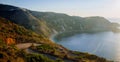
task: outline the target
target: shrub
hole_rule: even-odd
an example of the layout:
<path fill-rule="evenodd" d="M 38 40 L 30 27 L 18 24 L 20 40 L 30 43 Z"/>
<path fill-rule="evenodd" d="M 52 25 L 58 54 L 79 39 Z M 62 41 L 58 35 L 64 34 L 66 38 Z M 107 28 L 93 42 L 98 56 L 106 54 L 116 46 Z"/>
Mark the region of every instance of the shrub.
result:
<path fill-rule="evenodd" d="M 45 56 L 44 56 L 41 54 L 27 54 L 26 57 L 26 61 L 29 62 L 54 62 L 54 61 L 50 59 Z"/>
<path fill-rule="evenodd" d="M 58 58 L 57 57 L 56 62 L 64 62 L 62 59 Z"/>
<path fill-rule="evenodd" d="M 51 46 L 46 44 L 41 44 L 43 45 L 37 46 L 37 50 L 41 52 L 50 53 L 54 52 L 55 50 L 55 48 Z"/>

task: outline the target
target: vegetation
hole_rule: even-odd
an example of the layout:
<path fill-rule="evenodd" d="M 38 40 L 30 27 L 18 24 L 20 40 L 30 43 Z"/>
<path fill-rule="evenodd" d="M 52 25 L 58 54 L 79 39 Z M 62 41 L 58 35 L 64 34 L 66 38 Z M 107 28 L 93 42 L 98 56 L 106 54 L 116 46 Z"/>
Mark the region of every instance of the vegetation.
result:
<path fill-rule="evenodd" d="M 19 52 L 19 50 L 13 45 L 8 46 L 4 41 L 0 41 L 0 62 L 17 62 L 15 61 L 20 62 L 25 62 L 23 58 L 18 54 Z"/>
<path fill-rule="evenodd" d="M 44 56 L 40 54 L 27 54 L 25 57 L 27 62 L 54 62 L 54 60 L 49 59 L 49 58 Z"/>
<path fill-rule="evenodd" d="M 37 52 L 46 54 L 56 57 L 56 61 L 63 61 L 67 60 L 75 62 L 82 61 L 88 62 L 86 61 L 91 62 L 91 61 L 98 62 L 107 62 L 107 60 L 103 58 L 98 57 L 98 56 L 86 53 L 79 52 L 75 51 L 70 51 L 63 48 L 59 46 L 59 49 L 57 45 L 57 47 L 52 45 L 51 47 L 51 45 L 43 44 L 39 46 L 34 47 L 36 46 L 31 46 L 31 49 Z M 60 58 L 62 59 L 57 59 Z M 54 58 L 54 60 L 55 60 L 55 59 Z"/>
<path fill-rule="evenodd" d="M 55 48 L 50 46 L 50 45 L 45 44 L 43 45 L 37 46 L 36 48 L 40 51 L 44 51 L 44 53 L 51 53 L 55 51 Z"/>
<path fill-rule="evenodd" d="M 35 50 L 41 53 L 46 53 L 60 58 L 64 58 L 65 54 L 66 56 L 65 52 L 61 51 L 60 50 L 58 46 L 46 44 L 42 44 L 42 45 L 34 47 L 31 47 L 31 49 Z M 61 56 L 61 54 L 62 54 L 62 55 Z"/>

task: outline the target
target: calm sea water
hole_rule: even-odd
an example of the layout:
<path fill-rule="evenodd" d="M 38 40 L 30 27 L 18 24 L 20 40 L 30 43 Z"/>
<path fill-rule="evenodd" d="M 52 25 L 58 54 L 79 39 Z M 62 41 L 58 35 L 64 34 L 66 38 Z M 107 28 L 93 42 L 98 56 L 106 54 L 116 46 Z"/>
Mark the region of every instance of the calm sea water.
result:
<path fill-rule="evenodd" d="M 98 55 L 98 56 L 106 58 L 110 60 L 120 61 L 120 33 L 106 32 L 102 32 L 100 33 L 91 33 L 93 34 L 87 33 L 80 34 L 67 38 L 65 38 L 58 42 L 56 43 L 60 44 L 69 49 L 83 52 L 88 52 L 92 54 Z"/>

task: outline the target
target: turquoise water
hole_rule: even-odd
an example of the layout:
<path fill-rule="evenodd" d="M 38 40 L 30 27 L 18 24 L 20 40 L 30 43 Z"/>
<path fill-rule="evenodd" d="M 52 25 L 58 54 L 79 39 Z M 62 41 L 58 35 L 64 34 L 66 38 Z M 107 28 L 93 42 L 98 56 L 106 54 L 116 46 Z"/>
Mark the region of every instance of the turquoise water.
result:
<path fill-rule="evenodd" d="M 99 33 L 93 33 L 89 34 L 91 33 L 86 33 L 80 34 L 67 38 L 65 38 L 58 42 L 56 43 L 60 44 L 69 49 L 83 52 L 87 52 L 93 54 L 98 55 L 98 56 L 106 58 L 110 60 L 120 61 L 120 33 L 106 32 L 103 32 Z"/>

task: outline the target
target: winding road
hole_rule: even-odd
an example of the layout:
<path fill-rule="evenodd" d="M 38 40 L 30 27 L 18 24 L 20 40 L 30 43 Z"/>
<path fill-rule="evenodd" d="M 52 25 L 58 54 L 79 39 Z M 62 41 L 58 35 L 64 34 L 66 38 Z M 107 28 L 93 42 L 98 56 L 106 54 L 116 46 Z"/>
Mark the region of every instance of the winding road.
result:
<path fill-rule="evenodd" d="M 32 44 L 35 46 L 38 46 L 42 44 L 33 43 L 20 43 L 22 44 L 18 44 L 15 46 L 19 49 L 25 49 L 29 48 Z"/>
<path fill-rule="evenodd" d="M 33 54 L 31 53 L 37 54 L 41 54 L 48 57 L 49 58 L 53 59 L 54 60 L 58 58 L 56 57 L 51 55 L 38 52 L 30 49 L 29 47 L 33 44 L 34 46 L 38 46 L 42 44 L 32 43 L 23 43 L 15 45 L 18 49 L 23 49 L 28 53 Z"/>
<path fill-rule="evenodd" d="M 29 48 L 32 44 L 35 46 L 38 46 L 42 44 L 33 43 L 21 43 L 16 45 L 15 46 L 19 49 L 23 49 L 28 53 L 35 53 L 40 54 L 38 52 L 34 51 Z"/>

